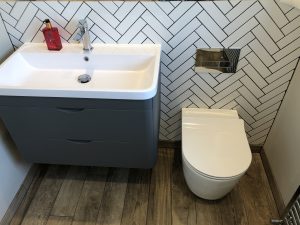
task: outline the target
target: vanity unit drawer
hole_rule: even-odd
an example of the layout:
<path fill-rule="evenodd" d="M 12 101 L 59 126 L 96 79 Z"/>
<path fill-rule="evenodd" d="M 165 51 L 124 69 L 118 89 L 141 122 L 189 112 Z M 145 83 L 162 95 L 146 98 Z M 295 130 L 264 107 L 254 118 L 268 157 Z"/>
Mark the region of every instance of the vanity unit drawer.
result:
<path fill-rule="evenodd" d="M 148 110 L 123 110 L 101 109 L 92 109 L 63 107 L 49 108 L 27 107 L 2 107 L 0 109 L 1 114 L 10 133 L 15 138 L 23 137 L 30 138 L 50 138 L 73 139 L 114 139 L 122 141 L 122 140 L 135 139 L 137 138 L 144 139 L 153 134 L 147 133 L 153 129 L 152 124 L 148 122 L 153 120 L 152 115 L 152 111 Z M 134 121 L 140 121 L 137 123 Z"/>
<path fill-rule="evenodd" d="M 30 139 L 20 138 L 15 141 L 20 152 L 25 159 L 30 162 L 43 163 L 93 166 L 123 167 L 140 168 L 150 168 L 154 165 L 156 157 L 156 150 L 155 153 L 150 145 L 145 145 L 141 141 L 137 140 L 134 142 L 110 140 L 86 140 L 64 139 Z"/>

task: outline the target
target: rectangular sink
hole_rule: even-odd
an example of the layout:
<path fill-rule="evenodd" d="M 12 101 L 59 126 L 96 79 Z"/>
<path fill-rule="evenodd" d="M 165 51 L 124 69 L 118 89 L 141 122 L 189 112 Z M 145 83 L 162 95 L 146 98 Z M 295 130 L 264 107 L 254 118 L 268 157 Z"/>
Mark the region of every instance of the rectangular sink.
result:
<path fill-rule="evenodd" d="M 94 49 L 89 53 L 82 51 L 82 44 L 64 44 L 62 51 L 48 51 L 45 44 L 39 43 L 26 43 L 7 59 L 0 67 L 0 95 L 9 96 L 59 97 L 76 98 L 122 99 L 140 100 L 152 98 L 156 94 L 159 84 L 160 45 L 156 44 L 135 45 L 127 44 L 93 44 Z M 87 83 L 82 83 L 78 82 L 78 77 L 83 74 L 87 74 L 91 76 L 91 80 Z"/>

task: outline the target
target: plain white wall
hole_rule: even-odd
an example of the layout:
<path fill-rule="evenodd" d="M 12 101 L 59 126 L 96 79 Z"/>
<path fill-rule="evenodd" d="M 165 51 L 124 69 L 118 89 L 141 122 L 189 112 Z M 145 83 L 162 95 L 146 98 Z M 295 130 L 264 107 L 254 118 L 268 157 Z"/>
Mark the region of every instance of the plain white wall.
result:
<path fill-rule="evenodd" d="M 15 147 L 7 134 L 6 130 L 3 125 L 0 117 L 0 222 L 3 217 L 5 213 L 27 174 L 30 167 L 30 164 L 23 162 L 18 155 L 16 151 Z M 6 32 L 4 32 L 5 28 L 0 16 L 0 41 L 1 45 L 0 52 L 0 63 L 13 51 L 13 47 Z"/>
<path fill-rule="evenodd" d="M 283 102 L 270 133 L 264 146 L 265 151 L 271 167 L 271 169 L 284 202 L 287 205 L 293 195 L 300 184 L 300 64 L 299 62 L 295 73 Z"/>

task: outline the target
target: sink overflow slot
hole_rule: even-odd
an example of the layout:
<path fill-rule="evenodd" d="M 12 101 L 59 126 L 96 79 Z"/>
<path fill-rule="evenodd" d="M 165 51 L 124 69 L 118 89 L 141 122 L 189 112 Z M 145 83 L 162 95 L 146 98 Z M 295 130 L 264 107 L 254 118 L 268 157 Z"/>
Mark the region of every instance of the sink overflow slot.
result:
<path fill-rule="evenodd" d="M 91 76 L 87 74 L 83 74 L 79 76 L 78 77 L 78 82 L 83 83 L 87 83 L 91 80 Z"/>
<path fill-rule="evenodd" d="M 86 55 L 84 58 L 84 61 L 88 62 L 89 60 L 89 59 Z"/>

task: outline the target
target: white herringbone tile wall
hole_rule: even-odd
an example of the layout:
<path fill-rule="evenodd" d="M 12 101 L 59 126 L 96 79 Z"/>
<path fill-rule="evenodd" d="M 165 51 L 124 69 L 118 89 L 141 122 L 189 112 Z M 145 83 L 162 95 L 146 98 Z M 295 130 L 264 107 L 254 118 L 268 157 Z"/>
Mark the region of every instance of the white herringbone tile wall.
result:
<path fill-rule="evenodd" d="M 0 2 L 0 13 L 13 46 L 17 48 L 25 42 L 43 42 L 43 36 L 41 32 L 42 22 L 45 18 L 50 18 L 54 26 L 58 26 L 63 42 L 72 42 L 78 20 L 84 18 L 88 19 L 91 35 L 93 42 L 108 43 L 162 43 L 161 74 L 161 109 L 160 138 L 166 140 L 179 140 L 181 133 L 181 107 L 217 108 L 237 109 L 241 118 L 245 120 L 245 127 L 250 144 L 262 145 L 265 140 L 279 108 L 293 74 L 300 55 L 300 10 L 279 4 L 273 0 L 248 1 L 209 1 L 195 2 L 191 1 L 183 2 L 176 1 L 164 2 L 136 2 L 108 1 L 98 2 L 94 1 L 84 2 L 79 1 L 67 2 L 42 1 L 24 2 Z M 194 72 L 195 49 L 208 47 L 242 48 L 237 74 L 198 74 Z"/>

